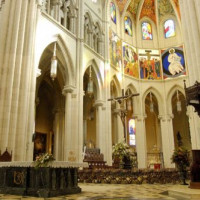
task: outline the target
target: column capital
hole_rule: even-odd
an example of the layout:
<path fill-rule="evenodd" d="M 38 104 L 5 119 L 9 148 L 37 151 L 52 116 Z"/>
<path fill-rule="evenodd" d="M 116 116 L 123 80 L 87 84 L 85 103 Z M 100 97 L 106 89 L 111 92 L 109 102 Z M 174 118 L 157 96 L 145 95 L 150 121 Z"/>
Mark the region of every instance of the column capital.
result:
<path fill-rule="evenodd" d="M 101 100 L 96 100 L 94 104 L 95 107 L 103 107 L 105 103 L 105 101 Z"/>
<path fill-rule="evenodd" d="M 75 87 L 71 85 L 64 86 L 64 89 L 62 90 L 62 94 L 65 95 L 68 93 L 73 93 L 75 91 Z"/>
<path fill-rule="evenodd" d="M 158 119 L 159 119 L 164 122 L 165 121 L 169 121 L 173 119 L 174 117 L 174 116 L 171 112 L 171 114 L 162 115 L 158 115 Z"/>
<path fill-rule="evenodd" d="M 145 114 L 134 114 L 133 117 L 135 119 L 138 121 L 144 121 L 147 117 L 147 115 Z"/>

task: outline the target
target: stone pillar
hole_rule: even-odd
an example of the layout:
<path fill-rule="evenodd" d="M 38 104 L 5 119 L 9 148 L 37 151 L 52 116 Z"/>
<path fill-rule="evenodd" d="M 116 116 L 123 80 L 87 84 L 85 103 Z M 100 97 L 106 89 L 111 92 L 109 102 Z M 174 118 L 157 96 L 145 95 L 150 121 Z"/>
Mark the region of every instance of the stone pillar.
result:
<path fill-rule="evenodd" d="M 103 101 L 101 100 L 96 100 L 94 105 L 96 108 L 96 146 L 100 148 L 101 150 L 102 144 L 102 136 L 103 138 L 102 128 L 103 124 L 102 123 L 102 111 Z"/>
<path fill-rule="evenodd" d="M 175 166 L 175 165 L 171 163 L 171 156 L 172 156 L 175 145 L 174 144 L 173 123 L 172 125 L 173 114 L 169 114 L 171 115 L 160 115 L 159 117 L 161 124 L 161 130 L 162 144 L 163 160 L 164 164 L 164 168 L 174 168 Z"/>
<path fill-rule="evenodd" d="M 137 126 L 136 135 L 136 147 L 137 155 L 138 167 L 139 169 L 148 167 L 147 166 L 147 155 L 146 138 L 146 130 L 145 123 L 146 115 L 137 115 L 136 117 L 135 115 L 136 121 L 136 128 Z"/>
<path fill-rule="evenodd" d="M 63 137 L 64 143 L 64 150 L 63 148 L 64 154 L 63 152 L 64 157 L 63 160 L 65 161 L 69 160 L 68 159 L 69 152 L 73 144 L 71 144 L 72 131 L 71 130 L 71 119 L 72 111 L 71 113 L 72 96 L 73 88 L 70 86 L 65 86 L 63 90 L 63 94 L 65 95 L 65 124 L 64 139 Z"/>
<path fill-rule="evenodd" d="M 71 15 L 70 18 L 69 30 L 73 33 L 76 31 L 74 31 L 75 23 L 75 16 Z"/>
<path fill-rule="evenodd" d="M 186 87 L 194 85 L 196 81 L 200 82 L 200 53 L 199 49 L 200 47 L 200 39 L 199 35 L 200 27 L 200 17 L 199 13 L 200 9 L 200 4 L 199 0 L 179 0 L 180 6 L 181 15 L 182 29 L 185 46 L 187 62 L 188 63 L 189 81 L 189 85 Z M 192 143 L 192 148 L 195 149 L 200 149 L 200 138 L 199 134 L 200 130 L 200 119 L 198 115 L 193 111 L 194 109 L 189 108 L 190 112 L 190 128 Z"/>
<path fill-rule="evenodd" d="M 88 44 L 92 49 L 93 45 L 93 36 L 92 32 L 93 34 L 92 30 L 89 29 L 88 32 L 89 38 L 89 42 Z"/>
<path fill-rule="evenodd" d="M 64 8 L 63 12 L 64 10 L 64 21 L 63 25 L 66 29 L 67 27 L 67 18 L 68 12 L 68 8 Z"/>

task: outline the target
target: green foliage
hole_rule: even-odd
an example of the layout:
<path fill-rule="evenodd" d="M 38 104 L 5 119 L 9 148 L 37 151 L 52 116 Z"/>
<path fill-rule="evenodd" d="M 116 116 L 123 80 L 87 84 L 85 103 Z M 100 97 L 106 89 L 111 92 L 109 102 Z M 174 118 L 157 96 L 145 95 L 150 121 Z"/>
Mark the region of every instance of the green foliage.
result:
<path fill-rule="evenodd" d="M 39 167 L 47 167 L 49 163 L 53 161 L 54 160 L 55 160 L 53 157 L 53 155 L 48 153 L 43 153 L 45 154 L 42 154 L 36 157 L 36 160 L 34 161 L 34 165 L 37 170 Z"/>
<path fill-rule="evenodd" d="M 171 158 L 173 164 L 174 162 L 177 165 L 178 169 L 182 171 L 185 170 L 186 170 L 186 168 L 190 166 L 190 154 L 188 150 L 183 148 L 184 147 L 178 147 L 178 149 L 175 149 L 173 154 Z"/>

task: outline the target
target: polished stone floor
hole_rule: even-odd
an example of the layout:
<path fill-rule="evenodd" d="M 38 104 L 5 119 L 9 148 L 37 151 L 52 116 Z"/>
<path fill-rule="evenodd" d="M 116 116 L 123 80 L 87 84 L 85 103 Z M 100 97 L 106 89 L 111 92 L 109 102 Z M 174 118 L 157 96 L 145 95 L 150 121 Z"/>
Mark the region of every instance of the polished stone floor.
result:
<path fill-rule="evenodd" d="M 178 185 L 165 185 L 151 184 L 153 185 L 148 184 L 144 184 L 140 185 L 132 184 L 128 185 L 128 184 L 124 185 L 120 184 L 119 185 L 109 184 L 92 184 L 82 183 L 78 185 L 82 188 L 82 193 L 51 198 L 47 198 L 45 199 L 54 200 L 107 200 L 140 200 L 175 200 L 175 199 L 167 196 L 167 192 L 170 188 L 179 187 L 181 187 Z M 35 199 L 40 200 L 44 200 L 44 198 L 24 197 L 21 196 L 7 195 L 0 194 L 0 200 L 9 200 L 7 199 L 14 200 L 25 200 L 29 199 L 31 200 Z M 183 190 L 184 188 L 188 188 L 188 186 L 182 186 Z"/>

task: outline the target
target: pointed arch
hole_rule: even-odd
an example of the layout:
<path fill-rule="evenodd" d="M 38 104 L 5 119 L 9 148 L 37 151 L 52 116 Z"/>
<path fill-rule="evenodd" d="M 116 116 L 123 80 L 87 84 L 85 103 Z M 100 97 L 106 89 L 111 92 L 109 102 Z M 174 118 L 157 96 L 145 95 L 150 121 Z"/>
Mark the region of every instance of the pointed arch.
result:
<path fill-rule="evenodd" d="M 93 73 L 94 71 L 93 78 L 94 82 L 96 83 L 97 95 L 97 99 L 101 99 L 103 98 L 102 89 L 100 88 L 103 88 L 103 78 L 100 70 L 99 69 L 98 65 L 95 59 L 90 60 L 86 65 L 86 68 L 85 68 L 83 76 L 87 70 L 91 65 L 92 69 Z"/>
<path fill-rule="evenodd" d="M 112 79 L 116 87 L 117 92 L 117 96 L 121 96 L 121 86 L 116 74 L 114 75 L 113 76 L 111 80 L 112 82 Z"/>
<path fill-rule="evenodd" d="M 171 102 L 173 96 L 177 90 L 185 97 L 185 93 L 184 88 L 179 85 L 175 84 L 177 85 L 175 85 L 171 88 L 167 94 L 167 102 L 166 103 L 167 107 L 167 111 L 170 115 L 172 113 L 172 109 Z"/>
<path fill-rule="evenodd" d="M 153 87 L 149 87 L 144 93 L 142 97 L 143 109 L 145 112 L 145 100 L 147 96 L 150 92 L 156 97 L 158 104 L 159 115 L 162 115 L 164 112 L 164 106 L 163 108 L 164 103 L 163 99 L 161 95 L 157 89 Z"/>

